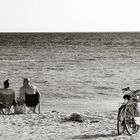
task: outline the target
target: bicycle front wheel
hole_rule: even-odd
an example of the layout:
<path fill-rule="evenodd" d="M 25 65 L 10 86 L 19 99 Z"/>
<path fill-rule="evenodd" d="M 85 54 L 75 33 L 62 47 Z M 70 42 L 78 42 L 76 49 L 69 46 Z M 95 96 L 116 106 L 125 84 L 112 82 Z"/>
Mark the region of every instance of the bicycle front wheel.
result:
<path fill-rule="evenodd" d="M 120 135 L 124 133 L 125 129 L 125 125 L 124 114 L 125 106 L 123 105 L 119 108 L 118 112 L 117 121 L 117 129 L 118 135 Z"/>
<path fill-rule="evenodd" d="M 131 102 L 127 104 L 124 112 L 125 121 L 125 125 L 126 131 L 127 131 L 129 135 L 133 135 L 134 134 L 138 131 L 139 127 L 135 122 L 134 118 L 137 117 L 139 117 L 139 113 L 137 107 L 137 103 L 135 102 Z"/>

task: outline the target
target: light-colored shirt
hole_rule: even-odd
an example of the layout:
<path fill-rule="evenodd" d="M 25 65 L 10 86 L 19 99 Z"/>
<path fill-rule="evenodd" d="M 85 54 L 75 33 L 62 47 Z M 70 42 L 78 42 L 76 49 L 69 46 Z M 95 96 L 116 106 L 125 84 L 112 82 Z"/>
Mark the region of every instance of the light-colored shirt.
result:
<path fill-rule="evenodd" d="M 25 101 L 25 93 L 30 94 L 28 95 L 36 94 L 38 91 L 39 95 L 40 93 L 36 86 L 29 84 L 30 85 L 26 85 L 20 88 L 19 95 L 19 97 L 22 97 Z"/>

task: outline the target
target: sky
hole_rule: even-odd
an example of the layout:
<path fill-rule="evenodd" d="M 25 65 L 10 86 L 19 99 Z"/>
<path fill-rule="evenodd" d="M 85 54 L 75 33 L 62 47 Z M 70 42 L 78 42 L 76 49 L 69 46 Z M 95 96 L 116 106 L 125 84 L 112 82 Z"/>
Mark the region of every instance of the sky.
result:
<path fill-rule="evenodd" d="M 0 0 L 0 32 L 128 32 L 135 31 L 140 32 L 140 0 Z"/>

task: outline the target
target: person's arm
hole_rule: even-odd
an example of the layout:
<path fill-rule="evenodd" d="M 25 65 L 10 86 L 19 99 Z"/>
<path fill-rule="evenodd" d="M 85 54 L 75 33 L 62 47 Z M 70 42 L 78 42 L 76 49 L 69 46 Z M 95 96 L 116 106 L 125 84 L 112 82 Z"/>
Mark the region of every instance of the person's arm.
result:
<path fill-rule="evenodd" d="M 38 89 L 36 87 L 36 94 L 39 94 L 39 102 L 40 100 L 40 93 Z"/>
<path fill-rule="evenodd" d="M 13 93 L 14 97 L 13 95 L 15 101 L 16 101 L 15 92 L 14 90 Z"/>
<path fill-rule="evenodd" d="M 15 91 L 13 89 L 13 104 L 15 107 L 16 103 Z"/>
<path fill-rule="evenodd" d="M 13 97 L 15 100 L 15 91 L 13 89 L 12 93 L 13 91 Z"/>
<path fill-rule="evenodd" d="M 36 87 L 36 94 L 38 94 L 39 95 L 39 99 L 38 110 L 39 115 L 40 113 L 40 93 L 38 89 Z"/>
<path fill-rule="evenodd" d="M 21 88 L 20 87 L 19 93 L 19 97 L 23 99 L 25 102 L 25 93 L 23 89 Z"/>

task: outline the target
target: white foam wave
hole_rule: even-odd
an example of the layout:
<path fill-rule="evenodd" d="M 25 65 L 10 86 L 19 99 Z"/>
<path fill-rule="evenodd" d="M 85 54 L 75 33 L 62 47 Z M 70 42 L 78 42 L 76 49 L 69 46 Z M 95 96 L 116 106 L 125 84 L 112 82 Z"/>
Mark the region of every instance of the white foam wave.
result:
<path fill-rule="evenodd" d="M 20 62 L 33 62 L 37 60 L 0 60 L 0 62 L 9 62 L 14 63 L 17 62 L 15 63 Z"/>

